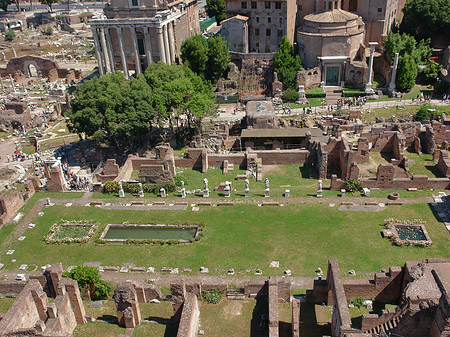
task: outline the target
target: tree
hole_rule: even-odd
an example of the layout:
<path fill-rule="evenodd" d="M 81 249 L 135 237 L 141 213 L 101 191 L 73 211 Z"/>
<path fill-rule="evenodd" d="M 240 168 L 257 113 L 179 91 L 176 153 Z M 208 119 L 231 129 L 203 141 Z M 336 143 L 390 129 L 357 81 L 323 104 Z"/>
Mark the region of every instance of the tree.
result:
<path fill-rule="evenodd" d="M 391 65 L 393 62 L 395 53 L 399 53 L 399 56 L 403 56 L 407 54 L 411 55 L 416 63 L 417 64 L 425 64 L 427 60 L 432 54 L 432 49 L 430 46 L 430 39 L 421 40 L 418 44 L 413 36 L 403 33 L 395 33 L 389 32 L 387 39 L 383 39 L 383 45 L 388 55 L 389 60 Z"/>
<path fill-rule="evenodd" d="M 295 102 L 298 98 L 298 91 L 295 89 L 291 88 L 287 88 L 287 89 L 283 91 L 282 96 L 283 100 L 289 102 Z"/>
<path fill-rule="evenodd" d="M 145 76 L 148 84 L 153 92 L 152 99 L 152 104 L 158 116 L 161 125 L 164 120 L 168 121 L 171 127 L 178 126 L 180 122 L 187 121 L 187 130 L 198 128 L 203 117 L 213 114 L 216 110 L 214 103 L 214 95 L 210 86 L 199 76 L 186 66 L 181 66 L 174 64 L 165 64 L 160 62 L 151 64 L 145 71 Z"/>
<path fill-rule="evenodd" d="M 61 2 L 61 0 L 41 0 L 41 3 L 45 5 L 49 6 L 50 10 L 50 12 L 54 11 L 52 9 L 53 4 Z"/>
<path fill-rule="evenodd" d="M 201 35 L 197 35 L 183 41 L 181 48 L 181 58 L 184 64 L 197 74 L 200 75 L 204 75 L 206 71 L 206 66 L 208 59 L 208 43 L 206 39 Z"/>
<path fill-rule="evenodd" d="M 225 0 L 206 0 L 207 6 L 207 7 L 206 11 L 209 17 L 211 17 L 211 18 L 215 16 L 218 24 L 226 18 L 225 11 Z"/>
<path fill-rule="evenodd" d="M 13 30 L 9 29 L 5 34 L 5 40 L 8 41 L 13 41 L 15 37 L 15 32 Z"/>
<path fill-rule="evenodd" d="M 218 36 L 209 38 L 207 41 L 208 43 L 208 59 L 206 67 L 207 71 L 205 75 L 205 78 L 213 83 L 216 83 L 218 79 L 222 76 L 227 68 L 229 63 L 231 59 L 229 52 L 227 41 L 225 40 L 220 35 Z"/>
<path fill-rule="evenodd" d="M 118 72 L 86 81 L 78 85 L 71 104 L 71 109 L 66 113 L 70 120 L 69 128 L 80 135 L 96 138 L 122 149 L 139 145 L 145 138 L 146 133 L 150 130 L 156 114 L 151 103 L 151 90 L 143 75 L 126 81 L 122 73 Z"/>
<path fill-rule="evenodd" d="M 403 92 L 408 92 L 413 88 L 415 84 L 415 80 L 417 76 L 417 66 L 412 56 L 408 54 L 399 57 L 398 64 L 398 68 L 396 80 L 396 85 L 397 89 Z"/>
<path fill-rule="evenodd" d="M 428 60 L 426 64 L 426 68 L 421 72 L 423 73 L 425 82 L 429 84 L 434 84 L 437 79 L 441 70 L 442 70 L 442 66 L 439 64 L 433 61 Z"/>
<path fill-rule="evenodd" d="M 8 6 L 14 1 L 12 0 L 0 0 L 0 8 L 5 11 L 7 11 Z"/>
<path fill-rule="evenodd" d="M 450 36 L 450 2 L 447 0 L 408 0 L 403 9 L 404 16 L 400 26 L 400 30 L 420 38 L 430 38 L 436 35 L 444 34 L 445 35 Z"/>
<path fill-rule="evenodd" d="M 207 40 L 201 35 L 197 35 L 188 39 L 187 39 L 182 43 L 181 50 L 181 57 L 184 64 L 201 77 L 214 83 L 221 77 L 227 68 L 230 58 L 227 42 L 220 36 L 212 37 Z"/>
<path fill-rule="evenodd" d="M 299 55 L 296 55 L 293 47 L 285 35 L 282 40 L 274 60 L 274 71 L 276 71 L 279 79 L 283 84 L 285 88 L 289 88 L 296 89 L 297 81 L 297 72 L 302 69 L 302 63 Z"/>
<path fill-rule="evenodd" d="M 430 114 L 428 110 L 432 108 L 432 106 L 428 104 L 423 104 L 419 109 L 415 115 L 415 120 L 418 121 L 429 120 L 430 116 Z"/>
<path fill-rule="evenodd" d="M 94 267 L 84 266 L 77 266 L 69 272 L 64 272 L 62 276 L 70 278 L 76 280 L 81 291 L 84 288 L 90 291 L 91 298 L 100 299 L 104 299 L 108 298 L 111 294 L 112 287 L 105 281 L 101 279 L 98 269 Z"/>

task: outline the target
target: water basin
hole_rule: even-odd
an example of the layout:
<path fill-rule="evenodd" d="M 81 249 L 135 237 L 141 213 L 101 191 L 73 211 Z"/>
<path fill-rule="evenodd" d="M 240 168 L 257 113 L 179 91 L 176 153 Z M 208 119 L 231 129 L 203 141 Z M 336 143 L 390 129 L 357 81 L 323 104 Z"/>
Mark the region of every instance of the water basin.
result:
<path fill-rule="evenodd" d="M 426 235 L 422 229 L 417 227 L 396 227 L 400 239 L 402 240 L 419 241 L 427 241 Z"/>
<path fill-rule="evenodd" d="M 188 241 L 196 237 L 198 226 L 181 226 L 159 225 L 108 225 L 103 234 L 101 239 L 109 241 L 141 240 L 154 240 L 158 241 L 165 240 L 173 240 Z"/>

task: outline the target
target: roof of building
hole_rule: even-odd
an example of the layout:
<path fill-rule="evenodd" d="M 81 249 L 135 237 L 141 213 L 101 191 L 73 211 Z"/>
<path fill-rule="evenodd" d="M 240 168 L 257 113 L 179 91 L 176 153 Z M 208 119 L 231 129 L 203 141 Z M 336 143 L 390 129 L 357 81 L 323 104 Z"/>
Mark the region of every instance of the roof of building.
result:
<path fill-rule="evenodd" d="M 335 9 L 331 10 L 327 10 L 307 15 L 304 19 L 306 21 L 321 23 L 343 23 L 347 22 L 351 20 L 356 20 L 358 17 L 358 15 L 345 11 L 341 9 Z"/>
<path fill-rule="evenodd" d="M 234 19 L 245 21 L 248 21 L 249 18 L 245 16 L 239 15 L 239 14 L 232 17 L 226 19 L 221 22 L 222 23 L 233 20 Z"/>
<path fill-rule="evenodd" d="M 284 128 L 282 129 L 243 129 L 241 133 L 241 138 L 273 138 L 296 137 L 305 137 L 307 132 L 309 131 L 313 137 L 322 136 L 322 130 L 318 128 Z"/>
<path fill-rule="evenodd" d="M 265 101 L 259 100 L 257 101 L 249 101 L 246 106 L 246 111 L 247 115 L 253 115 L 251 116 L 262 115 L 273 115 L 275 114 L 273 105 L 271 101 Z"/>

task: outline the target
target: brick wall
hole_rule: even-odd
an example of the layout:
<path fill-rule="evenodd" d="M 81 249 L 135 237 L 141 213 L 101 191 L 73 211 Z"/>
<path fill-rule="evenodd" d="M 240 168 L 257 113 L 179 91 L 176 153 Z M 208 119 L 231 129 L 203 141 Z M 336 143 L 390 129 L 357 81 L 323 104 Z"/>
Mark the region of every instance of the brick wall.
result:
<path fill-rule="evenodd" d="M 197 296 L 192 293 L 186 293 L 183 305 L 180 321 L 178 329 L 177 337 L 193 337 L 197 336 L 197 330 L 199 319 L 200 312 L 198 305 Z"/>

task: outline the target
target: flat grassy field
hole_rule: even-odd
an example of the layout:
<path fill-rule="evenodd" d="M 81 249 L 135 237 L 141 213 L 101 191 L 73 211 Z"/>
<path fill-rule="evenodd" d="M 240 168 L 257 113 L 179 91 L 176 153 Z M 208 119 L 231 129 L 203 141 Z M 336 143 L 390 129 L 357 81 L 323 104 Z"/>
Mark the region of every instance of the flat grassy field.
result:
<path fill-rule="evenodd" d="M 201 207 L 199 212 L 185 211 L 166 211 L 104 210 L 96 207 L 74 206 L 54 206 L 44 209 L 44 216 L 35 218 L 36 228 L 25 230 L 26 240 L 19 241 L 10 234 L 3 242 L 0 258 L 6 269 L 18 268 L 22 264 L 44 265 L 48 263 L 61 262 L 65 268 L 91 261 L 114 266 L 124 263 L 133 263 L 138 266 L 191 268 L 196 274 L 201 266 L 207 266 L 213 275 L 224 275 L 229 268 L 234 267 L 238 275 L 246 275 L 245 270 L 262 269 L 264 275 L 282 275 L 285 269 L 291 269 L 294 276 L 315 276 L 315 271 L 319 266 L 325 271 L 328 258 L 338 258 L 343 275 L 352 268 L 361 276 L 391 266 L 401 266 L 408 260 L 422 260 L 428 257 L 450 257 L 450 236 L 444 225 L 437 221 L 428 203 L 386 207 L 384 211 L 366 212 L 338 211 L 337 206 L 331 207 L 327 204 L 293 204 L 282 207 L 249 205 L 242 204 L 231 207 Z M 190 223 L 205 223 L 204 236 L 198 241 L 190 244 L 162 245 L 97 245 L 91 240 L 84 244 L 46 244 L 43 240 L 51 225 L 60 220 L 92 220 L 100 224 L 96 234 L 100 234 L 107 223 L 146 223 L 153 222 L 165 224 Z M 427 221 L 426 228 L 435 245 L 429 248 L 407 247 L 395 247 L 386 239 L 381 238 L 380 232 L 385 218 L 406 219 L 422 218 Z M 272 260 L 280 260 L 280 268 L 268 268 Z M 15 249 L 14 255 L 5 255 L 8 249 Z"/>

